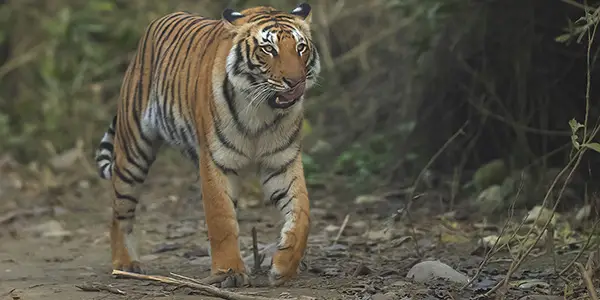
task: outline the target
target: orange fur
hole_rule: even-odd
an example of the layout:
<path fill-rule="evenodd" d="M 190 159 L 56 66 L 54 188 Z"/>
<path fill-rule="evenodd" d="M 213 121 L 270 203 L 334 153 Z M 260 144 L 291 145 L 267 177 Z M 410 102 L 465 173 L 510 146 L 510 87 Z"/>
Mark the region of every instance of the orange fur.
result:
<path fill-rule="evenodd" d="M 246 269 L 240 255 L 238 240 L 239 233 L 235 210 L 238 187 L 238 172 L 254 164 L 258 166 L 265 194 L 284 214 L 285 221 L 278 252 L 274 255 L 271 273 L 271 284 L 279 285 L 295 276 L 306 247 L 309 229 L 309 204 L 301 160 L 301 134 L 303 92 L 315 82 L 319 71 L 318 54 L 310 39 L 310 6 L 301 5 L 291 13 L 283 13 L 267 7 L 250 8 L 241 12 L 224 11 L 222 20 L 213 20 L 185 13 L 174 13 L 158 19 L 150 24 L 139 44 L 137 54 L 125 73 L 116 115 L 97 152 L 98 167 L 102 178 L 111 178 L 113 190 L 113 216 L 111 234 L 113 268 L 141 272 L 132 233 L 139 190 L 160 147 L 164 143 L 176 146 L 199 166 L 203 203 L 211 249 L 212 270 L 215 274 L 232 270 L 237 282 L 247 282 Z"/>

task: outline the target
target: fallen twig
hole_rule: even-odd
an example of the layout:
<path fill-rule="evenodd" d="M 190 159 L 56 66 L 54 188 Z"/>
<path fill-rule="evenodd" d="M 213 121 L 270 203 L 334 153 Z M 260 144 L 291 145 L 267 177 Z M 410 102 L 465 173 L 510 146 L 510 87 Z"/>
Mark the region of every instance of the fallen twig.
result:
<path fill-rule="evenodd" d="M 272 243 L 265 246 L 259 251 L 259 255 L 266 257 L 268 255 L 272 255 L 272 251 L 273 253 L 275 251 L 277 247 L 277 243 Z M 243 258 L 244 263 L 247 265 L 251 264 L 252 261 L 254 261 L 254 254 L 251 254 Z"/>
<path fill-rule="evenodd" d="M 181 280 L 170 277 L 157 275 L 147 275 L 122 271 L 118 270 L 113 270 L 112 274 L 127 278 L 131 278 L 135 279 L 157 281 L 162 283 L 187 287 L 201 291 L 211 296 L 217 297 L 230 300 L 276 300 L 276 298 L 272 298 L 260 296 L 255 296 L 245 295 L 229 291 L 226 291 L 210 285 L 204 284 L 199 281 L 189 279 Z M 181 278 L 188 278 L 180 275 L 175 275 Z"/>
<path fill-rule="evenodd" d="M 120 295 L 126 295 L 126 292 L 123 291 L 118 289 L 119 288 L 112 287 L 108 285 L 97 283 L 87 283 L 87 282 L 80 285 L 76 285 L 76 287 L 83 291 L 90 292 L 97 292 L 104 291 Z"/>
<path fill-rule="evenodd" d="M 340 228 L 333 242 L 333 245 L 337 244 L 338 241 L 341 236 L 341 235 L 346 227 L 349 220 L 349 214 L 347 214 L 344 219 Z"/>
<path fill-rule="evenodd" d="M 509 211 L 509 218 L 504 224 L 497 239 L 494 242 L 491 248 L 487 251 L 485 256 L 483 260 L 480 264 L 477 270 L 475 275 L 466 283 L 460 288 L 463 290 L 469 286 L 478 279 L 485 265 L 490 262 L 490 260 L 499 250 L 500 247 L 501 249 L 504 245 L 497 246 L 502 237 L 505 233 L 508 228 L 510 220 L 511 220 L 514 214 L 514 207 L 519 196 L 522 190 L 523 185 L 523 181 L 521 181 L 515 197 L 510 206 Z M 509 243 L 516 233 L 516 231 L 510 238 L 506 243 Z"/>
<path fill-rule="evenodd" d="M 252 274 L 256 274 L 256 273 L 260 272 L 262 263 L 265 258 L 265 254 L 260 254 L 258 249 L 257 232 L 255 227 L 252 227 L 252 242 L 253 250 L 254 266 L 252 270 Z"/>
<path fill-rule="evenodd" d="M 585 284 L 591 299 L 594 300 L 598 300 L 598 296 L 595 289 L 590 273 L 591 273 L 590 270 L 586 270 L 586 269 L 581 263 L 577 262 L 573 263 L 579 270 L 583 279 L 584 279 Z"/>

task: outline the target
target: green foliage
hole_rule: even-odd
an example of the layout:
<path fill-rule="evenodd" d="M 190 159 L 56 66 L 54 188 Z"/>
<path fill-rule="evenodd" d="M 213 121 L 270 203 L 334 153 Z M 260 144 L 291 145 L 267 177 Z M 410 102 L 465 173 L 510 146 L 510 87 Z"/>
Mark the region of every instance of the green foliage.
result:
<path fill-rule="evenodd" d="M 22 161 L 44 160 L 48 152 L 44 146 L 48 141 L 58 152 L 72 147 L 77 139 L 83 139 L 90 156 L 113 114 L 123 74 L 142 33 L 151 20 L 169 12 L 187 10 L 218 18 L 226 4 L 210 0 L 184 0 L 176 2 L 153 0 L 116 1 L 112 0 L 50 0 L 41 2 L 15 1 L 0 6 L 0 43 L 10 49 L 10 57 L 0 67 L 0 152 L 9 151 Z M 416 114 L 411 112 L 399 117 L 397 112 L 407 107 L 416 107 L 411 97 L 399 97 L 393 80 L 385 84 L 385 89 L 371 86 L 378 70 L 390 70 L 389 61 L 408 61 L 412 74 L 394 67 L 395 76 L 418 77 L 424 73 L 421 64 L 425 52 L 430 51 L 447 17 L 451 16 L 456 5 L 465 0 L 405 0 L 365 1 L 317 1 L 313 5 L 314 38 L 322 55 L 324 70 L 318 84 L 311 92 L 308 106 L 311 126 L 305 129 L 317 139 L 327 141 L 335 151 L 323 154 L 305 154 L 303 158 L 308 182 L 315 184 L 334 174 L 343 174 L 351 178 L 353 187 L 367 188 L 402 161 L 412 161 L 421 157 L 409 151 L 404 157 L 398 157 L 398 149 L 404 146 L 415 126 Z M 297 2 L 290 0 L 245 0 L 230 2 L 229 6 L 239 8 L 263 4 L 290 10 Z M 347 91 L 364 82 L 365 88 L 355 94 Z M 377 119 L 380 114 L 388 114 L 388 120 Z"/>

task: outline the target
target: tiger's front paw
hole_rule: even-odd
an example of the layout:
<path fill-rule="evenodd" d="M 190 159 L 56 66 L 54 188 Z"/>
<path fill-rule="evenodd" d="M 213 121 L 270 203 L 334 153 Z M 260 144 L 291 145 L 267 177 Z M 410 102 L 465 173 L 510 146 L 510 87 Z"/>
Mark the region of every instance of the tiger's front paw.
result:
<path fill-rule="evenodd" d="M 141 274 L 145 274 L 145 272 L 141 265 L 141 263 L 137 261 L 128 261 L 122 262 L 118 260 L 112 262 L 113 270 L 117 270 L 122 271 L 136 273 Z"/>
<path fill-rule="evenodd" d="M 301 263 L 304 253 L 304 247 L 291 247 L 289 248 L 281 249 L 276 252 L 273 257 L 272 264 L 269 274 L 269 281 L 272 286 L 280 286 L 291 279 L 297 276 L 300 270 Z"/>
<path fill-rule="evenodd" d="M 232 268 L 227 270 L 220 270 L 214 273 L 210 276 L 202 280 L 202 283 L 216 286 L 222 288 L 231 288 L 246 287 L 250 285 L 249 277 L 245 271 L 245 270 L 238 271 L 234 271 Z"/>

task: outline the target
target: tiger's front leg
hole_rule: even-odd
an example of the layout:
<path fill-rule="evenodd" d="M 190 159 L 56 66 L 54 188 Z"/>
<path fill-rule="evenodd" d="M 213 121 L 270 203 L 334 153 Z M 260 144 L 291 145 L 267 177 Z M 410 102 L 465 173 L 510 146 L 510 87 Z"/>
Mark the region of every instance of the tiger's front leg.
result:
<path fill-rule="evenodd" d="M 284 283 L 297 275 L 299 266 L 305 252 L 310 227 L 309 212 L 309 202 L 301 159 L 300 153 L 291 164 L 286 164 L 277 169 L 269 169 L 261 170 L 261 175 L 265 197 L 281 211 L 285 221 L 281 232 L 277 250 L 273 257 L 269 278 L 271 285 L 278 286 Z"/>
<path fill-rule="evenodd" d="M 238 188 L 237 174 L 232 172 L 228 174 L 214 162 L 208 149 L 204 148 L 200 155 L 200 175 L 202 191 L 202 198 L 210 245 L 211 263 L 211 278 L 206 279 L 203 283 L 214 284 L 223 287 L 240 287 L 249 285 L 249 280 L 244 263 L 241 257 L 238 240 L 239 229 L 234 204 L 232 197 L 236 197 Z"/>

